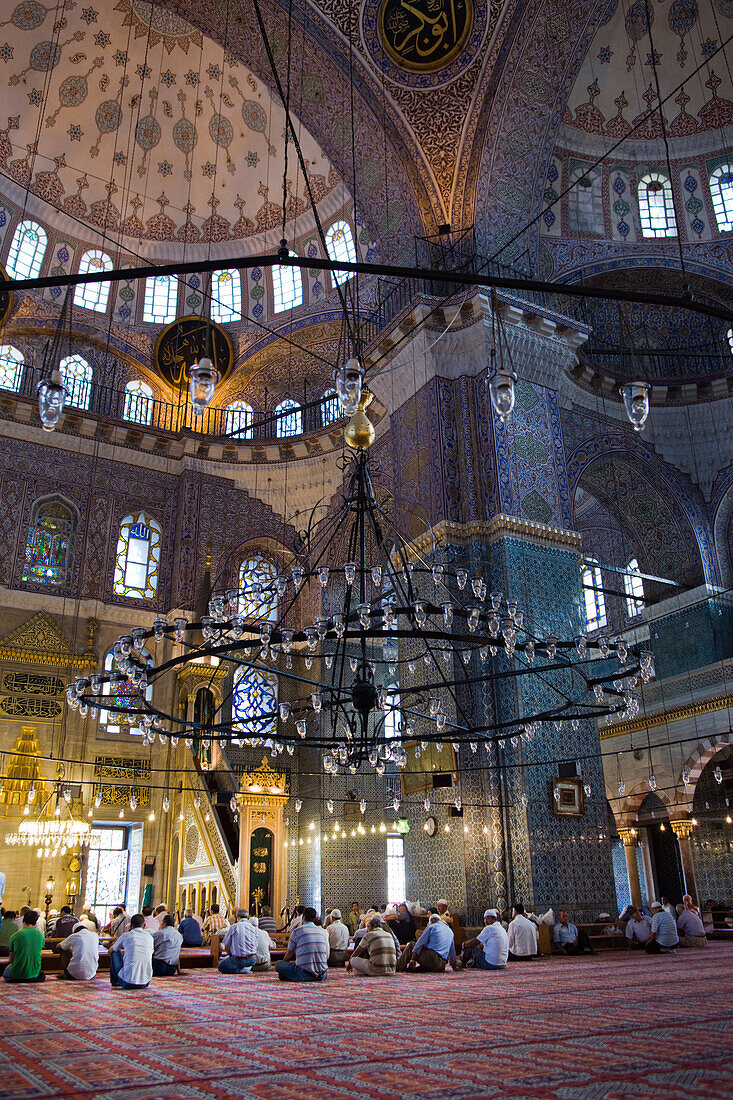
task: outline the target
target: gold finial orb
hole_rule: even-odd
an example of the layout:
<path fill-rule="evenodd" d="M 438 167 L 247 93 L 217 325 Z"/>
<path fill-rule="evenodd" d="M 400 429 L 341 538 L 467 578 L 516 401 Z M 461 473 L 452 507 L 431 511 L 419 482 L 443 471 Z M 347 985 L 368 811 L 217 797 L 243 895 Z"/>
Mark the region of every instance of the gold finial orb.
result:
<path fill-rule="evenodd" d="M 357 412 L 353 416 L 344 430 L 344 437 L 348 446 L 355 450 L 366 450 L 372 445 L 376 437 L 375 428 L 366 415 L 364 410 L 371 404 L 374 396 L 372 392 L 365 388 L 363 388 Z"/>

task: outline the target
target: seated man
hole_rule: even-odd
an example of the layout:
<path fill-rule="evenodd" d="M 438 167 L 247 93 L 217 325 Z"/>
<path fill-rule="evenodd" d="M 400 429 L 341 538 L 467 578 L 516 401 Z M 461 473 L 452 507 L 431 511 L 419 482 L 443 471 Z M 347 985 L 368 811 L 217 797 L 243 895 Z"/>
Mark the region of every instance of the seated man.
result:
<path fill-rule="evenodd" d="M 408 909 L 407 904 L 403 902 L 398 905 L 397 915 L 396 919 L 390 922 L 390 926 L 397 935 L 398 941 L 401 946 L 405 945 L 416 937 L 416 926 L 414 918 Z"/>
<path fill-rule="evenodd" d="M 178 929 L 183 938 L 183 947 L 201 947 L 203 944 L 202 927 L 196 919 L 192 908 L 185 909 L 184 919 L 180 921 Z"/>
<path fill-rule="evenodd" d="M 171 976 L 180 973 L 180 951 L 183 944 L 183 938 L 179 930 L 175 928 L 174 918 L 165 912 L 160 921 L 160 928 L 152 933 L 154 946 L 152 962 L 153 976 Z"/>
<path fill-rule="evenodd" d="M 220 907 L 217 903 L 213 903 L 210 908 L 210 911 L 205 920 L 202 931 L 204 939 L 209 943 L 212 933 L 225 929 L 229 926 L 229 922 L 220 914 Z M 275 930 L 273 920 L 273 931 Z"/>
<path fill-rule="evenodd" d="M 260 910 L 259 923 L 259 928 L 265 931 L 272 936 L 277 930 L 276 922 L 272 914 L 272 910 L 269 906 L 263 905 Z M 213 904 L 211 908 L 213 915 L 215 908 Z M 215 910 L 218 912 L 218 905 Z M 223 920 L 224 918 L 219 918 Z"/>
<path fill-rule="evenodd" d="M 663 907 L 659 901 L 654 900 L 650 904 L 652 916 L 650 936 L 644 947 L 645 951 L 650 954 L 667 953 L 673 952 L 679 943 L 675 919 Z"/>
<path fill-rule="evenodd" d="M 292 931 L 284 960 L 277 962 L 275 966 L 279 979 L 283 981 L 303 982 L 326 981 L 328 972 L 329 940 L 327 930 L 320 928 L 314 923 L 317 915 L 315 908 L 309 907 L 303 911 L 303 923 Z"/>
<path fill-rule="evenodd" d="M 681 947 L 704 948 L 708 943 L 702 920 L 697 910 L 683 905 L 677 905 L 678 914 L 677 927 Z"/>
<path fill-rule="evenodd" d="M 341 910 L 333 909 L 330 915 L 330 922 L 327 928 L 329 940 L 329 948 L 328 967 L 343 967 L 347 960 L 349 936 L 349 928 L 342 922 Z"/>
<path fill-rule="evenodd" d="M 153 935 L 144 928 L 145 918 L 139 912 L 131 918 L 129 931 L 125 932 L 115 941 L 110 950 L 110 984 L 116 988 L 128 989 L 147 988 L 153 976 L 152 958 L 154 948 Z"/>
<path fill-rule="evenodd" d="M 150 932 L 153 933 L 159 930 L 160 926 L 160 920 L 153 914 L 153 910 L 151 906 L 144 906 L 141 911 L 145 921 L 145 929 Z"/>
<path fill-rule="evenodd" d="M 347 964 L 347 971 L 366 976 L 391 976 L 396 972 L 397 952 L 393 935 L 379 916 L 375 916 L 369 921 L 367 931 Z"/>
<path fill-rule="evenodd" d="M 452 916 L 449 909 L 449 905 L 447 899 L 439 899 L 437 903 L 437 910 L 438 914 L 443 921 L 449 925 L 452 925 Z"/>
<path fill-rule="evenodd" d="M 261 918 L 252 915 L 249 919 L 250 924 L 254 927 L 257 936 L 256 957 L 256 962 L 253 968 L 253 972 L 268 972 L 271 968 L 271 962 L 270 951 L 278 945 L 271 939 L 269 934 L 261 925 Z"/>
<path fill-rule="evenodd" d="M 627 945 L 629 949 L 636 947 L 642 947 L 648 942 L 651 932 L 651 920 L 637 909 L 633 909 L 626 925 L 625 933 Z"/>
<path fill-rule="evenodd" d="M 483 970 L 498 970 L 505 969 L 509 953 L 509 938 L 501 923 L 499 911 L 495 909 L 487 909 L 484 914 L 485 926 L 476 937 L 464 942 L 462 957 L 454 968 L 472 967 Z"/>
<path fill-rule="evenodd" d="M 513 918 L 508 927 L 509 959 L 516 961 L 524 961 L 533 959 L 537 954 L 539 933 L 536 925 L 525 916 L 525 910 L 522 903 L 515 903 L 513 909 Z"/>
<path fill-rule="evenodd" d="M 6 982 L 28 983 L 45 981 L 45 975 L 41 969 L 41 953 L 44 946 L 44 935 L 37 927 L 38 915 L 34 910 L 28 909 L 24 915 L 22 928 L 14 933 L 9 942 L 9 965 L 4 969 L 3 977 Z"/>
<path fill-rule="evenodd" d="M 53 938 L 63 939 L 69 937 L 72 933 L 75 927 L 80 922 L 73 914 L 70 906 L 65 905 L 60 909 L 60 914 L 55 923 L 52 934 Z"/>
<path fill-rule="evenodd" d="M 85 924 L 80 921 L 75 924 L 71 933 L 58 945 L 63 971 L 58 977 L 78 981 L 89 981 L 95 978 L 98 969 L 99 959 L 99 936 L 95 931 L 91 931 Z"/>
<path fill-rule="evenodd" d="M 412 941 L 406 945 L 398 961 L 396 969 L 401 972 L 410 969 L 424 972 L 443 973 L 448 962 L 456 970 L 456 957 L 454 936 L 451 927 L 443 921 L 437 913 L 432 913 L 429 918 L 428 924 L 417 942 Z"/>
<path fill-rule="evenodd" d="M 19 930 L 16 923 L 16 913 L 12 910 L 4 910 L 0 924 L 0 957 L 7 957 L 9 953 L 10 938 Z"/>
<path fill-rule="evenodd" d="M 554 929 L 554 942 L 555 950 L 561 954 L 576 956 L 584 954 L 586 950 L 592 955 L 597 954 L 591 945 L 588 935 L 584 930 L 579 930 L 568 918 L 566 910 L 558 910 L 558 921 Z"/>
<path fill-rule="evenodd" d="M 225 974 L 251 973 L 257 962 L 258 930 L 249 922 L 247 910 L 239 908 L 236 912 L 237 921 L 228 928 L 221 942 L 222 948 L 226 950 L 228 954 L 219 960 L 218 969 L 220 973 Z"/>
<path fill-rule="evenodd" d="M 346 921 L 350 934 L 353 936 L 359 926 L 361 915 L 361 911 L 358 902 L 352 902 L 351 908 L 347 916 Z"/>
<path fill-rule="evenodd" d="M 117 906 L 113 911 L 111 921 L 101 930 L 108 933 L 113 941 L 119 939 L 123 934 L 129 930 L 131 926 L 131 922 L 123 906 Z"/>

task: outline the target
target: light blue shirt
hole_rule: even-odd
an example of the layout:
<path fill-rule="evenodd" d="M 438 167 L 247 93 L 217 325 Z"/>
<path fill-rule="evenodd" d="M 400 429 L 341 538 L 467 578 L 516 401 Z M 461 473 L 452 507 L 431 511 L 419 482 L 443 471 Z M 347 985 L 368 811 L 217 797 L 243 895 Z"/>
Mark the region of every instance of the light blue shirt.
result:
<path fill-rule="evenodd" d="M 679 942 L 676 923 L 674 918 L 665 910 L 656 911 L 652 919 L 651 928 L 651 932 L 656 934 L 656 940 L 662 947 L 676 947 Z"/>
<path fill-rule="evenodd" d="M 452 930 L 442 919 L 435 922 L 429 923 L 416 943 L 412 953 L 414 958 L 418 957 L 422 949 L 426 947 L 434 951 L 443 958 L 448 960 L 451 966 L 455 965 L 456 957 L 454 935 Z"/>
<path fill-rule="evenodd" d="M 554 934 L 554 939 L 555 943 L 562 945 L 570 944 L 576 940 L 578 936 L 578 929 L 572 922 L 568 922 L 567 927 L 560 923 L 555 925 Z"/>

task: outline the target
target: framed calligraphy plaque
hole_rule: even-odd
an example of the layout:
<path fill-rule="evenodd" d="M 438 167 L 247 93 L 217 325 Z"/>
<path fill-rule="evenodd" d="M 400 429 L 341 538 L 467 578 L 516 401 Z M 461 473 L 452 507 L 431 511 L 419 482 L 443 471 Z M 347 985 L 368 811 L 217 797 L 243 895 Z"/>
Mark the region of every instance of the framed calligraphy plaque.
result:
<path fill-rule="evenodd" d="M 381 0 L 378 19 L 378 31 L 381 42 L 388 55 L 399 67 L 417 72 L 430 73 L 447 66 L 459 56 L 468 40 L 473 24 L 473 0 Z"/>
<path fill-rule="evenodd" d="M 173 388 L 182 388 L 188 384 L 188 368 L 208 353 L 223 380 L 231 373 L 234 362 L 234 355 L 231 341 L 224 328 L 207 319 L 194 315 L 176 319 L 162 330 L 157 339 L 154 350 L 154 365 L 161 377 Z"/>

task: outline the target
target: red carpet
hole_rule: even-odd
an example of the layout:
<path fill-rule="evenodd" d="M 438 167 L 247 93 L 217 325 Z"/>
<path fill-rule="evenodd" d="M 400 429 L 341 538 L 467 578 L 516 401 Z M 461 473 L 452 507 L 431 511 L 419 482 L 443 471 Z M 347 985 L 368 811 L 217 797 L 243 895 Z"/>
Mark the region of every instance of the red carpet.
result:
<path fill-rule="evenodd" d="M 436 977 L 412 975 L 383 980 L 350 978 L 333 970 L 324 985 L 285 985 L 272 976 L 223 977 L 213 971 L 193 970 L 180 979 L 160 979 L 143 992 L 111 991 L 105 975 L 88 987 L 52 980 L 34 987 L 1 986 L 0 1099 L 66 1097 L 87 1100 L 194 1100 L 198 1097 L 318 1100 L 397 1100 L 412 1096 L 425 1100 L 626 1100 L 687 1095 L 706 1100 L 733 1096 L 733 944 L 711 944 L 707 950 L 653 958 L 637 953 L 513 964 L 503 973 L 467 972 Z"/>

